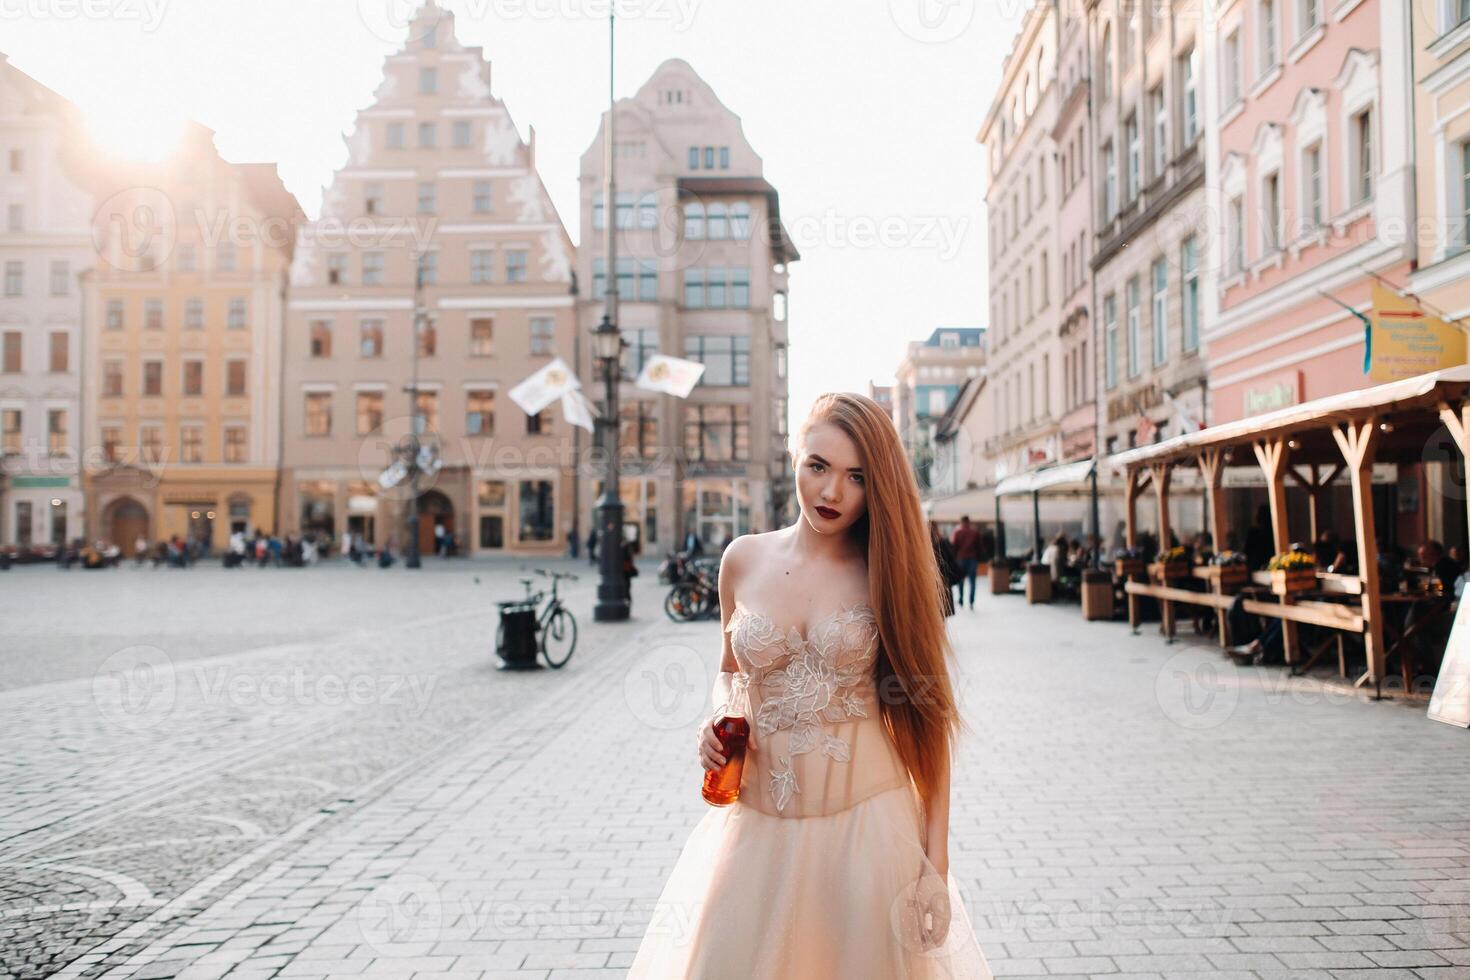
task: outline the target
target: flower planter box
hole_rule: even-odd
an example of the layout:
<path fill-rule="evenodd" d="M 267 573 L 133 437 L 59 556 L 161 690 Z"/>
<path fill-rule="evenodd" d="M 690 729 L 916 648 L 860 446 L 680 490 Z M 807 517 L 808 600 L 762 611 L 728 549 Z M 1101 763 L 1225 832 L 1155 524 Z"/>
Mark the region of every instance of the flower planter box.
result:
<path fill-rule="evenodd" d="M 992 595 L 1004 595 L 1010 591 L 1010 570 L 1007 562 L 1001 560 L 991 561 L 989 569 L 990 590 Z"/>
<path fill-rule="evenodd" d="M 1115 574 L 1121 578 L 1137 578 L 1146 575 L 1146 562 L 1141 558 L 1117 558 L 1115 562 Z"/>
<path fill-rule="evenodd" d="M 1085 621 L 1110 620 L 1114 613 L 1114 592 L 1112 576 L 1106 569 L 1085 569 L 1082 574 L 1081 599 L 1083 617 Z"/>
<path fill-rule="evenodd" d="M 1029 604 L 1049 603 L 1052 599 L 1053 590 L 1050 566 L 1045 564 L 1033 563 L 1027 565 L 1025 577 L 1025 589 L 1026 599 Z"/>
<path fill-rule="evenodd" d="M 1317 582 L 1316 569 L 1312 567 L 1289 569 L 1279 569 L 1271 571 L 1271 587 L 1273 592 L 1279 595 L 1286 595 L 1297 592 L 1310 590 L 1316 587 Z"/>
<path fill-rule="evenodd" d="M 1237 563 L 1218 565 L 1220 589 L 1222 593 L 1232 594 L 1240 590 L 1249 580 L 1250 576 L 1248 567 L 1244 564 Z"/>
<path fill-rule="evenodd" d="M 1161 577 L 1166 581 L 1174 581 L 1190 577 L 1190 567 L 1187 561 L 1169 561 L 1161 564 Z"/>

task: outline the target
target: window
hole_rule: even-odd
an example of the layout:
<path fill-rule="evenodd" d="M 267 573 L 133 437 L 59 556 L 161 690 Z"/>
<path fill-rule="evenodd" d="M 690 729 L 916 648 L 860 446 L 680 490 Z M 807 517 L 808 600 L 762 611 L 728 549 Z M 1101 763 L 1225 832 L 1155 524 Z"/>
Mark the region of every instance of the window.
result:
<path fill-rule="evenodd" d="M 1179 58 L 1179 75 L 1181 79 L 1181 107 L 1180 114 L 1184 147 L 1193 146 L 1199 135 L 1197 89 L 1197 75 L 1195 61 L 1195 52 L 1192 48 Z"/>
<path fill-rule="evenodd" d="M 102 393 L 104 397 L 121 397 L 124 392 L 124 368 L 122 359 L 111 358 L 105 361 L 103 365 L 103 389 Z"/>
<path fill-rule="evenodd" d="M 1461 207 L 1462 217 L 1461 242 L 1470 246 L 1470 140 L 1460 144 L 1461 156 Z M 1465 1 L 1470 4 L 1470 0 Z"/>
<path fill-rule="evenodd" d="M 3 373 L 20 373 L 22 369 L 22 334 L 18 331 L 5 331 L 3 335 Z"/>
<path fill-rule="evenodd" d="M 688 147 L 688 169 L 699 169 L 700 155 L 699 148 L 695 146 Z"/>
<path fill-rule="evenodd" d="M 638 227 L 645 230 L 658 228 L 658 215 L 657 198 L 655 192 L 647 192 L 640 196 L 637 201 L 638 221 Z"/>
<path fill-rule="evenodd" d="M 1141 190 L 1142 146 L 1140 131 L 1136 114 L 1130 114 L 1125 123 L 1125 132 L 1127 148 L 1127 165 L 1126 182 L 1123 193 L 1124 201 L 1131 201 L 1138 196 Z"/>
<path fill-rule="evenodd" d="M 6 261 L 5 268 L 4 291 L 6 296 L 16 297 L 24 295 L 24 264 L 20 261 Z"/>
<path fill-rule="evenodd" d="M 715 148 L 707 146 L 703 151 L 703 163 L 704 169 L 714 169 L 715 165 Z"/>
<path fill-rule="evenodd" d="M 437 419 L 438 395 L 437 391 L 429 390 L 421 390 L 416 392 L 414 399 L 413 430 L 416 434 L 422 435 L 428 432 L 438 432 Z"/>
<path fill-rule="evenodd" d="M 1153 365 L 1158 366 L 1164 364 L 1168 357 L 1167 290 L 1167 266 L 1164 258 L 1157 258 L 1151 267 L 1151 317 L 1153 357 Z"/>
<path fill-rule="evenodd" d="M 705 238 L 705 212 L 702 204 L 695 202 L 684 205 L 684 239 L 689 240 L 701 240 Z"/>
<path fill-rule="evenodd" d="M 382 426 L 384 396 L 381 391 L 356 391 L 356 435 L 367 435 L 376 431 Z"/>
<path fill-rule="evenodd" d="M 204 312 L 203 299 L 196 297 L 191 297 L 185 301 L 185 313 L 184 328 L 189 329 L 202 329 L 204 325 Z"/>
<path fill-rule="evenodd" d="M 329 392 L 306 392 L 305 397 L 305 422 L 304 435 L 308 437 L 326 437 L 331 435 L 332 409 L 331 400 L 333 395 Z"/>
<path fill-rule="evenodd" d="M 405 145 L 405 128 L 403 123 L 399 122 L 394 122 L 387 125 L 385 142 L 388 149 L 402 149 Z"/>
<path fill-rule="evenodd" d="M 13 203 L 8 205 L 7 214 L 7 231 L 12 232 L 21 232 L 25 231 L 24 208 L 23 204 Z"/>
<path fill-rule="evenodd" d="M 709 239 L 714 240 L 723 240 L 729 238 L 729 229 L 728 214 L 725 204 L 713 203 L 708 207 L 706 232 Z"/>
<path fill-rule="evenodd" d="M 750 236 L 750 205 L 745 202 L 738 202 L 730 206 L 730 224 L 731 238 L 738 240 L 748 240 Z"/>
<path fill-rule="evenodd" d="M 69 335 L 63 331 L 52 331 L 49 335 L 49 370 L 53 373 L 66 373 L 69 369 Z"/>
<path fill-rule="evenodd" d="M 328 255 L 327 274 L 328 284 L 335 285 L 345 284 L 347 280 L 346 274 L 348 257 L 346 253 L 331 253 Z"/>
<path fill-rule="evenodd" d="M 216 264 L 219 271 L 226 272 L 234 272 L 238 270 L 238 250 L 233 243 L 222 243 L 216 247 Z"/>
<path fill-rule="evenodd" d="M 161 428 L 156 424 L 140 425 L 139 434 L 140 451 L 143 458 L 150 462 L 156 462 L 161 460 L 163 452 Z"/>
<path fill-rule="evenodd" d="M 418 262 L 418 282 L 424 285 L 437 284 L 438 260 L 438 252 L 431 251 L 420 254 Z"/>
<path fill-rule="evenodd" d="M 1265 176 L 1262 182 L 1262 213 L 1261 217 L 1263 254 L 1268 254 L 1279 249 L 1281 245 L 1281 212 L 1280 179 L 1279 173 L 1274 172 Z"/>
<path fill-rule="evenodd" d="M 234 463 L 245 462 L 247 457 L 246 442 L 246 430 L 244 426 L 238 425 L 228 425 L 223 429 L 224 439 L 224 461 Z"/>
<path fill-rule="evenodd" d="M 684 270 L 684 287 L 683 306 L 688 309 L 699 309 L 705 307 L 705 294 L 704 269 L 693 268 Z"/>
<path fill-rule="evenodd" d="M 183 244 L 178 247 L 176 263 L 177 270 L 182 273 L 191 273 L 197 270 L 197 250 L 193 244 Z"/>
<path fill-rule="evenodd" d="M 454 122 L 452 129 L 452 143 L 455 148 L 467 148 L 471 146 L 471 122 L 463 120 Z"/>
<path fill-rule="evenodd" d="M 1319 0 L 1297 0 L 1298 6 L 1298 19 L 1297 32 L 1299 38 L 1306 35 L 1320 24 L 1320 16 L 1317 4 Z"/>
<path fill-rule="evenodd" d="M 101 428 L 101 439 L 104 457 L 108 462 L 117 461 L 118 449 L 122 441 L 122 433 L 119 427 L 111 425 L 106 425 Z"/>
<path fill-rule="evenodd" d="M 1105 26 L 1101 46 L 1100 87 L 1102 100 L 1107 101 L 1111 99 L 1113 94 L 1113 56 L 1110 26 Z"/>
<path fill-rule="evenodd" d="M 310 321 L 309 326 L 309 353 L 312 358 L 329 358 L 332 353 L 332 321 L 319 319 Z"/>
<path fill-rule="evenodd" d="M 18 409 L 4 409 L 3 414 L 3 453 L 8 454 L 19 454 L 22 450 L 22 412 Z M 29 503 L 22 500 L 20 503 Z"/>
<path fill-rule="evenodd" d="M 246 325 L 247 312 L 246 299 L 241 297 L 230 298 L 227 310 L 227 325 L 229 329 L 244 329 Z"/>
<path fill-rule="evenodd" d="M 623 401 L 619 406 L 620 422 L 619 446 L 627 448 L 641 458 L 656 459 L 661 451 L 658 439 L 658 429 L 655 403 L 648 401 Z"/>
<path fill-rule="evenodd" d="M 470 320 L 470 336 L 469 351 L 472 356 L 491 356 L 493 352 L 493 318 L 478 318 Z"/>
<path fill-rule="evenodd" d="M 624 377 L 629 380 L 636 378 L 642 371 L 646 363 L 658 351 L 658 332 L 656 328 L 624 328 L 619 330 L 627 345 L 623 361 Z"/>
<path fill-rule="evenodd" d="M 1168 114 L 1162 85 L 1149 92 L 1149 99 L 1153 121 L 1152 144 L 1152 166 L 1151 177 L 1155 179 L 1161 178 L 1164 174 L 1168 156 L 1167 120 Z"/>
<path fill-rule="evenodd" d="M 1278 64 L 1279 60 L 1277 14 L 1275 0 L 1259 0 L 1257 8 L 1257 18 L 1258 52 L 1259 56 L 1257 78 L 1263 76 Z"/>
<path fill-rule="evenodd" d="M 518 499 L 518 539 L 524 543 L 553 540 L 555 529 L 555 517 L 553 483 L 547 480 L 523 480 L 519 482 Z"/>
<path fill-rule="evenodd" d="M 246 394 L 246 360 L 237 358 L 232 358 L 226 362 L 226 394 L 230 396 L 242 396 Z"/>
<path fill-rule="evenodd" d="M 363 285 L 378 285 L 382 284 L 384 265 L 384 256 L 382 252 L 363 252 L 361 258 L 362 267 L 361 280 Z"/>
<path fill-rule="evenodd" d="M 438 89 L 438 84 L 437 69 L 432 67 L 422 67 L 419 71 L 419 94 L 432 94 L 436 93 Z"/>
<path fill-rule="evenodd" d="M 183 374 L 182 381 L 184 396 L 200 396 L 203 392 L 203 384 L 204 362 L 200 359 L 193 358 L 182 361 Z"/>
<path fill-rule="evenodd" d="M 418 145 L 421 148 L 436 148 L 437 140 L 436 124 L 429 122 L 420 122 L 417 127 Z"/>
<path fill-rule="evenodd" d="M 417 196 L 417 207 L 418 213 L 435 213 L 437 201 L 436 185 L 432 182 L 419 182 Z"/>
<path fill-rule="evenodd" d="M 617 279 L 616 288 L 620 297 L 633 298 L 635 289 L 635 263 L 632 257 L 618 257 L 617 262 Z"/>
<path fill-rule="evenodd" d="M 473 199 L 473 211 L 481 213 L 493 211 L 493 203 L 492 182 L 488 180 L 476 180 L 473 185 L 472 193 Z"/>
<path fill-rule="evenodd" d="M 18 148 L 9 150 L 9 169 L 11 173 L 22 173 L 24 170 L 24 150 Z"/>
<path fill-rule="evenodd" d="M 162 360 L 149 360 L 143 362 L 142 395 L 156 397 L 162 395 L 162 384 L 163 364 Z"/>
<path fill-rule="evenodd" d="M 1372 108 L 1365 108 L 1352 117 L 1350 133 L 1352 154 L 1351 173 L 1352 182 L 1350 196 L 1351 202 L 1356 205 L 1369 201 L 1373 195 L 1374 163 Z"/>
<path fill-rule="evenodd" d="M 1141 371 L 1141 326 L 1140 287 L 1137 277 L 1129 280 L 1126 286 L 1127 369 L 1129 378 L 1137 377 Z"/>
<path fill-rule="evenodd" d="M 360 320 L 360 338 L 359 351 L 361 357 L 382 357 L 383 347 L 384 320 L 378 318 Z"/>
<path fill-rule="evenodd" d="M 528 254 L 526 250 L 508 249 L 505 255 L 506 264 L 505 269 L 507 283 L 523 283 L 527 281 L 527 262 Z"/>
<path fill-rule="evenodd" d="M 107 301 L 106 314 L 106 328 L 110 330 L 118 330 L 123 329 L 125 322 L 123 301 L 119 299 L 111 299 Z"/>
<path fill-rule="evenodd" d="M 155 298 L 145 299 L 144 308 L 144 327 L 149 330 L 162 330 L 164 326 L 163 303 L 161 299 Z"/>
<path fill-rule="evenodd" d="M 1186 352 L 1193 352 L 1198 350 L 1200 343 L 1200 292 L 1198 262 L 1198 246 L 1194 236 L 1185 239 L 1181 245 L 1181 278 L 1183 334 L 1183 347 Z"/>
<path fill-rule="evenodd" d="M 384 209 L 384 189 L 382 183 L 372 182 L 364 185 L 364 212 L 369 215 L 380 214 Z"/>
<path fill-rule="evenodd" d="M 468 435 L 493 435 L 494 427 L 494 399 L 495 393 L 493 389 L 471 389 L 466 391 L 466 417 L 465 430 Z"/>
<path fill-rule="evenodd" d="M 532 316 L 529 322 L 530 344 L 530 355 L 535 356 L 551 356 L 554 352 L 554 330 L 555 322 L 552 317 Z"/>
<path fill-rule="evenodd" d="M 750 459 L 749 440 L 749 405 L 745 403 L 730 404 L 695 404 L 687 406 L 685 414 L 684 450 L 690 461 L 724 462 L 743 461 Z"/>
<path fill-rule="evenodd" d="M 638 292 L 637 297 L 638 301 L 651 302 L 658 301 L 657 265 L 654 259 L 638 259 Z"/>
<path fill-rule="evenodd" d="M 1228 207 L 1227 246 L 1229 253 L 1227 259 L 1229 272 L 1233 274 L 1243 273 L 1245 263 L 1244 234 L 1244 204 L 1241 196 L 1231 199 Z"/>
<path fill-rule="evenodd" d="M 705 369 L 697 386 L 745 386 L 749 384 L 749 364 L 750 338 L 746 335 L 686 335 L 684 346 L 686 358 L 704 363 Z"/>
<path fill-rule="evenodd" d="M 1323 211 L 1322 178 L 1321 166 L 1322 156 L 1321 143 L 1314 143 L 1304 151 L 1302 161 L 1302 205 L 1304 224 L 1308 230 L 1317 228 L 1322 224 L 1324 216 Z"/>
<path fill-rule="evenodd" d="M 1116 215 L 1118 210 L 1117 187 L 1117 172 L 1114 148 L 1110 142 L 1105 145 L 1103 150 L 1104 164 L 1104 186 L 1103 190 L 1104 222 L 1110 222 Z"/>
<path fill-rule="evenodd" d="M 418 356 L 423 357 L 434 357 L 437 349 L 437 317 L 433 313 L 420 319 L 416 319 L 415 328 Z"/>
<path fill-rule="evenodd" d="M 187 463 L 199 463 L 203 461 L 203 428 L 197 425 L 185 425 L 180 427 L 180 439 L 181 461 Z"/>
<path fill-rule="evenodd" d="M 615 213 L 616 227 L 620 229 L 632 229 L 635 224 L 635 195 L 631 192 L 617 192 L 615 199 Z"/>
<path fill-rule="evenodd" d="M 493 268 L 494 252 L 490 250 L 478 249 L 470 251 L 471 269 L 471 283 L 488 283 L 493 281 Z"/>
<path fill-rule="evenodd" d="M 777 380 L 787 378 L 788 364 L 788 349 L 786 344 L 782 343 L 775 346 L 774 355 Z"/>
<path fill-rule="evenodd" d="M 50 265 L 50 294 L 54 297 L 63 297 L 69 295 L 71 278 L 69 261 L 64 260 L 53 260 Z"/>
<path fill-rule="evenodd" d="M 726 308 L 727 304 L 726 292 L 727 286 L 726 270 L 722 267 L 712 267 L 706 270 L 706 307 L 714 309 L 721 309 Z"/>
<path fill-rule="evenodd" d="M 730 151 L 728 146 L 723 146 L 719 148 L 719 163 L 720 169 L 729 169 L 730 165 Z"/>
<path fill-rule="evenodd" d="M 548 409 L 544 409 L 538 413 L 525 415 L 525 433 L 529 435 L 549 433 L 550 418 Z"/>

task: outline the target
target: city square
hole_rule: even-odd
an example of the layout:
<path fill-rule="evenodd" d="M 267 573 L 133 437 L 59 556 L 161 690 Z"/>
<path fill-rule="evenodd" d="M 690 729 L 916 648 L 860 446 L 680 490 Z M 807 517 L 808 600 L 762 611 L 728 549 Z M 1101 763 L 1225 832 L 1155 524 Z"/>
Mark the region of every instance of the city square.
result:
<path fill-rule="evenodd" d="M 718 624 L 669 622 L 652 575 L 634 590 L 630 622 L 591 624 L 592 578 L 585 560 L 550 563 L 582 575 L 567 594 L 584 633 L 561 671 L 499 672 L 492 650 L 496 600 L 520 594 L 524 562 L 434 560 L 417 574 L 341 564 L 304 569 L 126 568 L 96 574 L 21 567 L 5 574 L 4 811 L 0 974 L 18 977 L 616 977 L 630 961 L 663 877 L 702 809 L 691 739 L 718 655 Z M 1148 628 L 1135 637 L 1124 623 L 1078 625 L 1076 609 L 983 594 L 949 620 L 967 724 L 953 792 L 952 867 L 997 976 L 1462 977 L 1470 974 L 1470 819 L 1463 807 L 1470 771 L 1458 730 L 1425 720 L 1422 699 L 1372 699 L 1323 677 L 1291 678 L 1271 666 L 1238 668 L 1198 639 L 1169 645 Z"/>

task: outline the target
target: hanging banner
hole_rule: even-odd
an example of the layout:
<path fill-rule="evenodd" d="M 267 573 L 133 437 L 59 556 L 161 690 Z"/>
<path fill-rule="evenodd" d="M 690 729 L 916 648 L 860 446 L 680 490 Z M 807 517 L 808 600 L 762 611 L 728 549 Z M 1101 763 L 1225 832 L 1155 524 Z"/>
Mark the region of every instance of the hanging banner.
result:
<path fill-rule="evenodd" d="M 704 372 L 705 365 L 699 362 L 676 358 L 668 355 L 655 353 L 646 362 L 635 383 L 641 389 L 666 393 L 682 398 L 687 397 Z"/>
<path fill-rule="evenodd" d="M 1466 363 L 1467 346 L 1464 331 L 1426 312 L 1414 299 L 1400 297 L 1391 289 L 1375 282 L 1372 291 L 1373 309 L 1366 345 L 1366 369 L 1371 380 L 1382 382 L 1399 380 Z"/>
<path fill-rule="evenodd" d="M 581 427 L 590 432 L 594 432 L 594 415 L 599 414 L 595 406 L 579 391 L 569 391 L 561 397 L 561 404 L 564 417 L 568 423 Z"/>
<path fill-rule="evenodd" d="M 580 384 L 573 371 L 559 356 L 509 390 L 509 397 L 529 415 L 534 415 L 569 392 L 580 388 Z"/>

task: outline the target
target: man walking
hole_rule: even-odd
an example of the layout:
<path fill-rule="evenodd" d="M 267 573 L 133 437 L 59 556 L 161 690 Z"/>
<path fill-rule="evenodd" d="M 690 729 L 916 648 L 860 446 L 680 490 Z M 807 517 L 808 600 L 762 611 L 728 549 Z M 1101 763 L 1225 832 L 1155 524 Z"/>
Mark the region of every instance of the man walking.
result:
<path fill-rule="evenodd" d="M 968 515 L 963 515 L 952 537 L 952 542 L 962 576 L 959 586 L 960 590 L 960 601 L 957 605 L 963 605 L 964 591 L 964 583 L 968 581 L 969 591 L 969 608 L 973 611 L 978 567 L 980 537 L 978 529 L 972 524 Z"/>

